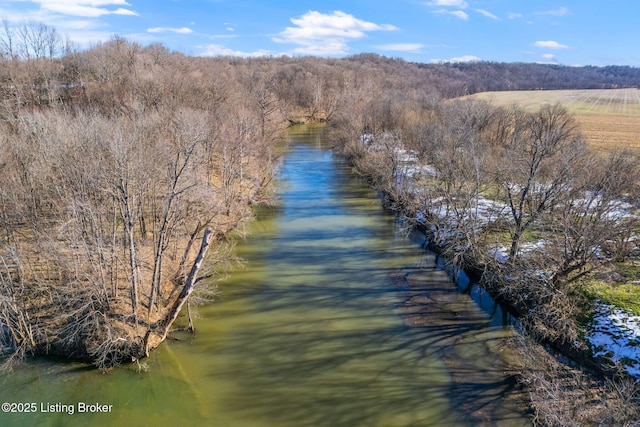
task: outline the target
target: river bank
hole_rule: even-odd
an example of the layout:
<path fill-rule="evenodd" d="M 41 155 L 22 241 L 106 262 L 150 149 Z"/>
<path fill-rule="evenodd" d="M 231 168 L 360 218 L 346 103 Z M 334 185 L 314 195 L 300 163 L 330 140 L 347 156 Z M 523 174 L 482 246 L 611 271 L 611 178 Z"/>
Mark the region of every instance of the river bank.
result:
<path fill-rule="evenodd" d="M 458 210 L 453 198 L 438 197 L 434 200 L 428 189 L 420 188 L 421 183 L 437 181 L 435 169 L 417 161 L 416 153 L 405 150 L 392 133 L 383 133 L 378 143 L 374 135 L 365 135 L 351 145 L 347 144 L 346 158 L 363 177 L 382 192 L 386 207 L 396 213 L 404 222 L 425 234 L 429 248 L 463 269 L 487 292 L 517 319 L 525 336 L 514 342 L 521 359 L 526 360 L 517 376 L 517 382 L 526 388 L 535 421 L 552 425 L 592 425 L 606 420 L 614 425 L 632 425 L 640 412 L 638 384 L 619 367 L 611 363 L 611 358 L 595 358 L 588 343 L 564 332 L 576 333 L 576 312 L 561 313 L 562 305 L 554 305 L 552 298 L 546 297 L 544 307 L 531 304 L 537 300 L 526 296 L 528 292 L 537 293 L 546 286 L 546 278 L 523 270 L 515 276 L 509 269 L 508 256 L 496 249 L 488 253 L 481 253 L 466 245 L 463 238 L 458 239 L 455 233 L 483 233 L 482 229 L 496 221 L 495 213 L 505 209 L 498 202 L 481 198 L 475 205 L 473 200 Z M 462 222 L 468 212 L 472 223 L 468 225 Z M 490 229 L 489 233 L 494 232 L 498 243 L 500 229 Z M 583 405 L 591 405 L 591 411 L 581 411 Z M 381 161 L 389 162 L 391 166 L 383 169 Z M 425 210 L 416 210 L 417 205 L 425 206 Z M 562 297 L 572 297 L 569 292 Z M 526 266 L 526 255 L 522 263 Z"/>
<path fill-rule="evenodd" d="M 640 384 L 618 368 L 612 367 L 610 358 L 594 358 L 590 350 L 562 343 L 536 340 L 520 325 L 520 335 L 510 340 L 506 348 L 508 356 L 518 368 L 509 371 L 509 379 L 513 381 L 512 395 L 509 401 L 527 408 L 525 412 L 530 413 L 535 424 L 561 427 L 570 426 L 580 427 L 602 425 L 603 421 L 614 426 L 639 426 L 637 420 L 640 415 L 640 403 L 638 399 Z M 479 287 L 488 299 L 511 315 L 516 323 L 522 316 L 522 312 L 503 296 L 495 283 L 490 284 L 482 280 L 482 270 L 478 268 L 461 272 L 465 282 L 473 286 L 462 285 L 469 290 Z M 448 260 L 444 262 L 450 265 L 447 270 L 453 279 L 462 271 Z M 442 247 L 427 242 L 427 249 L 440 254 Z M 427 236 L 428 232 L 419 225 L 418 229 Z M 468 276 L 475 277 L 469 282 Z M 398 213 L 397 206 L 392 210 Z M 620 340 L 624 335 L 618 334 Z"/>

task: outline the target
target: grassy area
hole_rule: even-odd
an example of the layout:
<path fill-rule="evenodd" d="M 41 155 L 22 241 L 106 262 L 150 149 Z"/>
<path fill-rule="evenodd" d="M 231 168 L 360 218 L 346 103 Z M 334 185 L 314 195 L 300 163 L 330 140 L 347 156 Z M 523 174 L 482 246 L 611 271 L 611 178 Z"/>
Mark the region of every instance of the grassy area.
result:
<path fill-rule="evenodd" d="M 628 89 L 557 90 L 486 92 L 472 95 L 465 98 L 489 101 L 494 105 L 503 106 L 517 105 L 529 111 L 537 111 L 542 105 L 561 103 L 575 118 L 589 145 L 598 150 L 618 149 L 623 148 L 640 151 L 640 90 L 632 88 Z"/>
<path fill-rule="evenodd" d="M 615 306 L 635 315 L 640 315 L 640 285 L 632 283 L 613 284 L 596 281 L 592 281 L 585 286 L 585 292 L 590 299 L 597 299 L 607 304 Z"/>

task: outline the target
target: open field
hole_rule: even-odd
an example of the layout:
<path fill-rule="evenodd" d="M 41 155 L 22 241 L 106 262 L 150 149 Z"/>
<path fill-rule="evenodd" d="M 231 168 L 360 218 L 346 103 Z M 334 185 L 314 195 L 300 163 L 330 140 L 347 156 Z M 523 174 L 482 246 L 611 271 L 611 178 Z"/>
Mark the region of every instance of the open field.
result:
<path fill-rule="evenodd" d="M 640 89 L 625 89 L 562 90 L 486 92 L 475 94 L 464 98 L 486 100 L 495 105 L 502 106 L 517 105 L 529 111 L 534 111 L 546 104 L 562 103 L 576 119 L 589 145 L 596 149 L 608 149 L 625 148 L 640 152 Z"/>

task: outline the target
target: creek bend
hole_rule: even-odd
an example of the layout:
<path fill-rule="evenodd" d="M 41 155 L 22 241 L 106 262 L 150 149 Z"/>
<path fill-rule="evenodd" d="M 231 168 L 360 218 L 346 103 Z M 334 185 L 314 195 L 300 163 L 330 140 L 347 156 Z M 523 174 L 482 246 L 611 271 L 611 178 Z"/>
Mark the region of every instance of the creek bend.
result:
<path fill-rule="evenodd" d="M 216 303 L 200 308 L 200 318 L 196 320 L 197 335 L 165 342 L 145 362 L 149 372 L 135 373 L 136 365 L 118 368 L 105 375 L 82 364 L 39 359 L 29 361 L 0 378 L 0 402 L 34 402 L 41 408 L 64 407 L 66 411 L 35 411 L 31 413 L 0 413 L 0 425 L 76 425 L 113 426 L 119 425 L 308 426 L 402 426 L 529 425 L 522 394 L 507 374 L 517 367 L 507 340 L 514 332 L 499 313 L 489 313 L 458 290 L 430 253 L 424 252 L 420 235 L 405 236 L 368 187 L 353 177 L 325 146 L 323 128 L 302 127 L 291 130 L 292 142 L 281 171 L 280 206 L 261 210 L 258 220 L 248 226 L 252 234 L 235 249 L 246 263 L 219 285 L 221 296 Z M 79 405 L 112 405 L 110 412 L 78 412 Z"/>

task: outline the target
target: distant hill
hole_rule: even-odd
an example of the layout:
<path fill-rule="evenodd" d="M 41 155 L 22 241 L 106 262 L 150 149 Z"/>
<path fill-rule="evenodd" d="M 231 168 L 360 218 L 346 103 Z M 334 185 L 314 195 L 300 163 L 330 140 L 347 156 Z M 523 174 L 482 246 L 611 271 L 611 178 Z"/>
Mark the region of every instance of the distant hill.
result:
<path fill-rule="evenodd" d="M 467 89 L 469 93 L 492 91 L 517 90 L 602 89 L 638 87 L 640 83 L 640 68 L 619 65 L 599 67 L 591 66 L 576 67 L 548 64 L 520 63 L 472 62 L 473 63 L 433 64 L 418 64 L 420 68 L 428 69 L 435 73 L 443 73 L 467 82 Z"/>
<path fill-rule="evenodd" d="M 400 59 L 393 59 L 374 54 L 360 54 L 347 58 L 347 60 L 373 65 L 383 70 L 408 73 L 410 68 L 415 68 L 414 72 L 422 76 L 423 82 L 433 83 L 440 93 L 446 97 L 457 97 L 481 92 L 496 91 L 527 90 L 592 89 L 606 89 L 640 87 L 640 68 L 622 65 L 599 66 L 568 66 L 552 64 L 526 63 L 475 62 L 430 64 L 418 63 L 407 63 Z"/>

